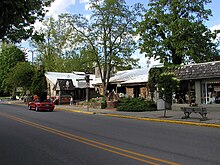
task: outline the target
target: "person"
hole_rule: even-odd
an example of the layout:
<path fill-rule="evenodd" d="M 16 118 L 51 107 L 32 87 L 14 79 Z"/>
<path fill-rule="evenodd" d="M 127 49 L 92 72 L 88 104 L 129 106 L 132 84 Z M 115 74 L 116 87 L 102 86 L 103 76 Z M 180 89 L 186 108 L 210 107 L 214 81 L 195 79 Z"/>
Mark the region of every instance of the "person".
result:
<path fill-rule="evenodd" d="M 70 100 L 70 105 L 73 105 L 73 97 L 71 97 Z"/>

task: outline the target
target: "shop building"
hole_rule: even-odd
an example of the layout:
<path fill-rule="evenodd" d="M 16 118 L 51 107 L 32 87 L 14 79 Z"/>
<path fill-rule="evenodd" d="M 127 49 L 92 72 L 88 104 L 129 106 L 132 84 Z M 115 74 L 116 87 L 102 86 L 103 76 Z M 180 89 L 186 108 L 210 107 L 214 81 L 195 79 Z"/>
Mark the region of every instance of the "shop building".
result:
<path fill-rule="evenodd" d="M 109 81 L 108 89 L 109 93 L 113 91 L 119 95 L 119 97 L 126 97 L 135 98 L 139 97 L 150 100 L 150 97 L 149 92 L 147 87 L 148 75 L 149 69 L 147 68 L 138 68 L 140 69 L 135 69 L 119 71 L 112 75 Z M 96 68 L 96 72 L 95 76 L 96 76 L 94 85 L 97 91 L 101 94 L 103 94 L 103 92 L 101 80 L 100 75 L 97 69 Z"/>
<path fill-rule="evenodd" d="M 179 109 L 183 106 L 195 104 L 203 106 L 213 110 L 220 110 L 220 61 L 214 61 L 212 62 L 202 63 L 186 65 L 182 66 L 177 70 L 176 71 L 177 78 L 181 79 L 180 91 L 181 92 L 177 93 L 173 101 L 172 109 Z"/>
<path fill-rule="evenodd" d="M 86 89 L 90 90 L 89 91 L 89 98 L 91 98 L 95 96 L 95 89 L 92 85 L 95 77 L 96 76 L 92 74 L 88 75 L 90 76 L 90 82 L 88 85 L 85 78 L 87 74 L 83 72 L 77 72 L 73 71 L 72 73 L 52 72 L 46 72 L 45 74 L 47 85 L 47 91 L 48 97 L 58 100 L 59 105 L 60 104 L 69 104 L 70 102 L 70 98 L 72 97 L 75 103 L 76 102 L 82 101 L 86 100 Z"/>

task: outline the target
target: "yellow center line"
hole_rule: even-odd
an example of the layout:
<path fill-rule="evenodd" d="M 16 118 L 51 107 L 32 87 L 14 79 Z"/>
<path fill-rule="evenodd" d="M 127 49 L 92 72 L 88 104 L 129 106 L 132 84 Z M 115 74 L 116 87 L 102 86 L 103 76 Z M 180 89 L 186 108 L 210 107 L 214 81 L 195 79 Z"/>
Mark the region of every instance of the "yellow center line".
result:
<path fill-rule="evenodd" d="M 48 132 L 64 137 L 81 143 L 86 144 L 90 146 L 114 153 L 122 156 L 126 157 L 143 162 L 150 164 L 156 165 L 160 165 L 157 163 L 151 161 L 156 161 L 156 162 L 168 164 L 173 165 L 179 165 L 179 163 L 177 163 L 154 157 L 142 154 L 124 149 L 99 142 L 85 138 L 72 134 L 65 132 L 52 128 L 42 125 L 29 121 L 13 116 L 6 113 L 0 112 L 0 115 L 4 116 L 11 119 L 22 123 Z M 137 156 L 139 157 L 134 157 Z M 145 160 L 148 159 L 150 160 Z"/>

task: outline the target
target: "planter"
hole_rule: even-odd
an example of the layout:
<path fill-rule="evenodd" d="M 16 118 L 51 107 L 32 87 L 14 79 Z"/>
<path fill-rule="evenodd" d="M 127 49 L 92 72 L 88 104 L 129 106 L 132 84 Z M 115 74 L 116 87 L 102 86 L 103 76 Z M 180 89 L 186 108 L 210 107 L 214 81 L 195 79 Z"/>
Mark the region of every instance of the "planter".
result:
<path fill-rule="evenodd" d="M 119 101 L 107 101 L 107 108 L 117 108 L 118 102 Z"/>

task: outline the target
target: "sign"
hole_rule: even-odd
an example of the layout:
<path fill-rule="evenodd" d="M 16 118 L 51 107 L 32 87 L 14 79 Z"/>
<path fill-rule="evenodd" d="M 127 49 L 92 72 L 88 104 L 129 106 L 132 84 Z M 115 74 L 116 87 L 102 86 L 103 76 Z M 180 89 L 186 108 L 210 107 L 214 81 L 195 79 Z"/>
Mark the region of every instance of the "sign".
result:
<path fill-rule="evenodd" d="M 220 86 L 214 86 L 214 91 L 220 91 Z"/>

